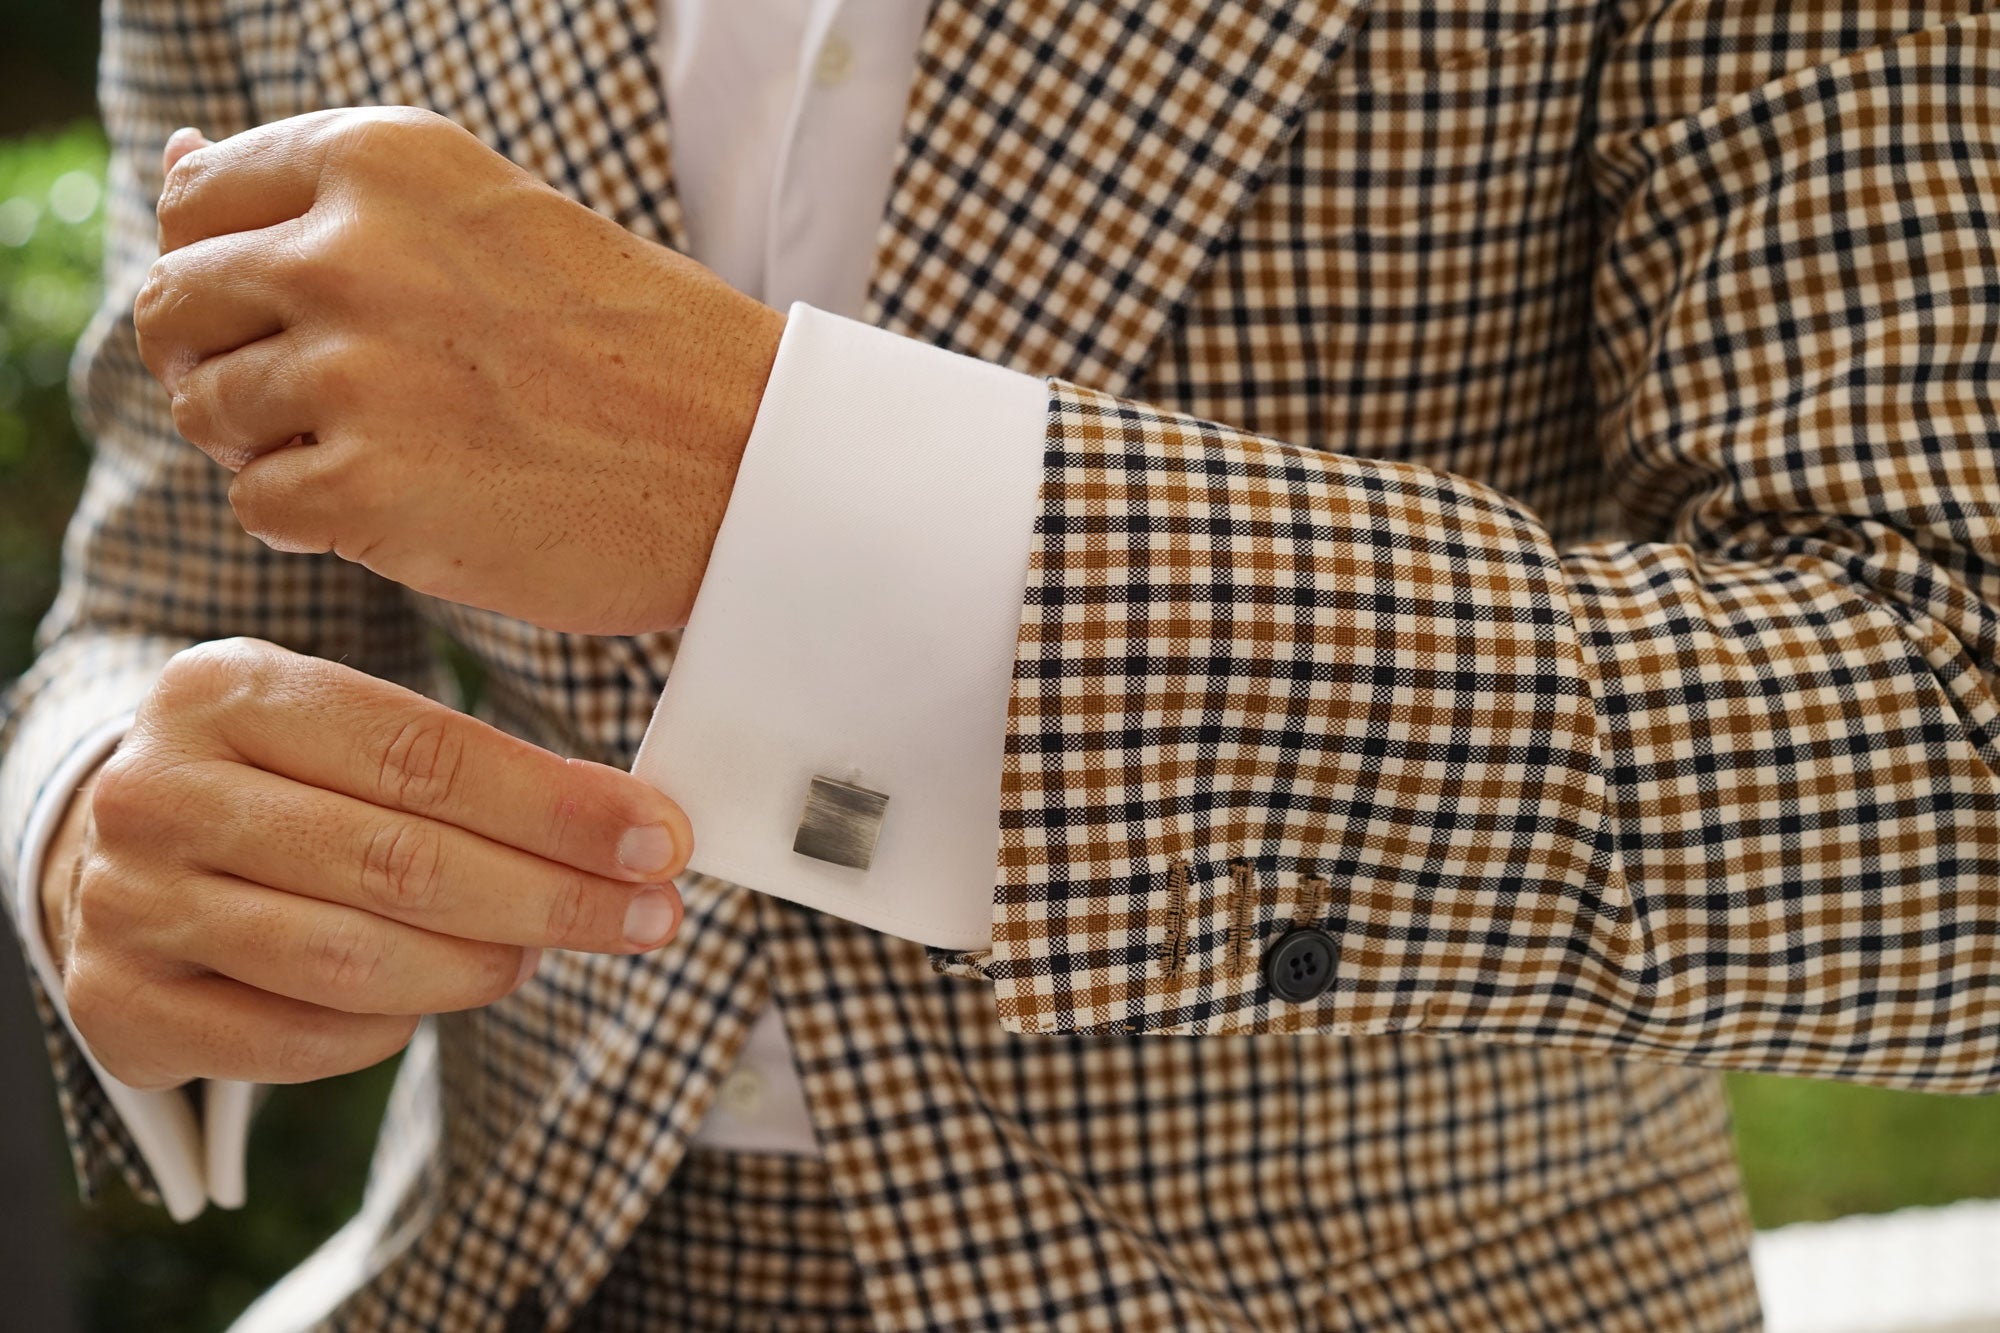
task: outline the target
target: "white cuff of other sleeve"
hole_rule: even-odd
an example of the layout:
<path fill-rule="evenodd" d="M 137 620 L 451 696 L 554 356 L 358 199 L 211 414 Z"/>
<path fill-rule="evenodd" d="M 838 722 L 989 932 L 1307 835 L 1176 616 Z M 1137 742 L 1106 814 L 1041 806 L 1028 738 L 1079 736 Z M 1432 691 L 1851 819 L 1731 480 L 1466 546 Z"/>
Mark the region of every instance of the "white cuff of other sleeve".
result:
<path fill-rule="evenodd" d="M 132 724 L 127 714 L 90 731 L 55 771 L 38 798 L 27 823 L 14 908 L 31 965 L 151 1171 L 165 1207 L 176 1221 L 192 1220 L 211 1201 L 224 1208 L 241 1207 L 246 1195 L 244 1162 L 255 1085 L 225 1081 L 201 1083 L 202 1113 L 198 1118 L 187 1090 L 145 1091 L 127 1086 L 104 1071 L 70 1018 L 61 981 L 45 937 L 39 894 L 42 867 L 51 841 L 78 785 L 117 744 Z"/>
<path fill-rule="evenodd" d="M 633 770 L 684 806 L 697 836 L 691 868 L 900 937 L 956 950 L 989 946 L 1008 699 L 1044 459 L 1047 391 L 1043 381 L 794 303 L 690 620 Z M 853 869 L 798 854 L 792 846 L 810 781 L 817 774 L 889 796 L 869 868 Z"/>

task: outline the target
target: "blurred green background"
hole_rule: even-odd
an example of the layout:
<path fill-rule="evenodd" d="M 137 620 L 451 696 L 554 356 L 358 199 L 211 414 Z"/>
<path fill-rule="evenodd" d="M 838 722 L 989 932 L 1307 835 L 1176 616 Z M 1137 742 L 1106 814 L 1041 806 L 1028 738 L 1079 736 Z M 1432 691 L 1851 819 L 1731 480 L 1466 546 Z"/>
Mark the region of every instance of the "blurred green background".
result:
<path fill-rule="evenodd" d="M 33 625 L 55 590 L 59 538 L 86 468 L 87 450 L 75 431 L 64 384 L 68 352 L 94 305 L 104 143 L 88 116 L 93 17 L 85 6 L 31 6 L 23 0 L 0 0 L 0 31 L 9 34 L 0 63 L 0 684 L 17 674 L 30 658 Z M 212 1212 L 184 1228 L 120 1195 L 88 1210 L 66 1202 L 67 1236 L 60 1250 L 77 1329 L 177 1333 L 218 1328 L 352 1212 L 390 1070 L 387 1066 L 310 1090 L 280 1090 L 258 1120 L 252 1148 L 250 1207 L 236 1214 Z M 1731 1094 L 1754 1217 L 1760 1227 L 1974 1197 L 2000 1197 L 2000 1098 L 1947 1098 L 1774 1078 L 1732 1078 Z M 0 1064 L 8 1104 L 53 1103 L 48 1079 L 31 1055 Z M 66 1157 L 51 1135 L 44 1154 L 29 1156 L 65 1202 L 72 1197 Z M 0 1200 L 23 1200 L 31 1183 L 0 1178 Z M 0 1000 L 20 1015 L 28 1004 L 18 985 Z M 32 49 L 47 59 L 19 59 Z"/>

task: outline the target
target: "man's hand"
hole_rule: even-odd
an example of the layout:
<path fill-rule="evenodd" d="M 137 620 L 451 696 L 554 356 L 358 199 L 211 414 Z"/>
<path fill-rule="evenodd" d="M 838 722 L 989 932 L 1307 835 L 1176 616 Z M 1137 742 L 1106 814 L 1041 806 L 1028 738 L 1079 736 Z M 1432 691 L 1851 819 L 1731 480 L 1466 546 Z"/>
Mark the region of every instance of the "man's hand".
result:
<path fill-rule="evenodd" d="M 440 116 L 406 107 L 314 112 L 210 144 L 188 129 L 171 139 L 159 216 L 161 254 L 134 305 L 141 355 L 168 390 L 180 433 L 236 474 L 229 497 L 246 530 L 282 551 L 332 551 L 421 592 L 570 632 L 627 634 L 674 628 L 687 620 L 784 327 L 782 315 L 735 291 L 705 269 L 571 201 Z"/>
<path fill-rule="evenodd" d="M 682 905 L 670 878 L 684 866 L 693 841 L 685 815 L 661 793 L 614 768 L 560 758 L 391 684 L 252 639 L 192 648 L 171 661 L 128 735 L 73 807 L 44 867 L 43 907 L 72 1019 L 105 1069 L 128 1085 L 157 1090 L 205 1076 L 263 1082 L 299 1082 L 363 1068 L 401 1049 L 423 1014 L 478 1007 L 512 992 L 532 971 L 543 947 L 630 954 L 663 944 L 678 929 Z"/>

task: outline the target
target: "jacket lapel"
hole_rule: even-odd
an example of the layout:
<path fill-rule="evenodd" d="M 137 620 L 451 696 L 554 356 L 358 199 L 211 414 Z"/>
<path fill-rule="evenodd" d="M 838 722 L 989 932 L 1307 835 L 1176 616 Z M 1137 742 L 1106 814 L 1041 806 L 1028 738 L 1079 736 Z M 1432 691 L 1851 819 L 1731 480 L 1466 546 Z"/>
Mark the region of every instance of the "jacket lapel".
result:
<path fill-rule="evenodd" d="M 1368 0 L 1218 4 L 1191 0 L 939 0 L 922 41 L 897 175 L 879 244 L 868 317 L 893 331 L 1023 370 L 1077 379 L 1110 391 L 1130 390 L 1161 335 L 1304 112 Z"/>
<path fill-rule="evenodd" d="M 684 224 L 671 182 L 668 126 L 658 58 L 659 12 L 656 0 L 303 0 L 300 8 L 308 68 L 317 74 L 323 106 L 398 104 L 428 107 L 457 121 L 500 152 L 572 197 L 648 239 L 685 250 Z"/>

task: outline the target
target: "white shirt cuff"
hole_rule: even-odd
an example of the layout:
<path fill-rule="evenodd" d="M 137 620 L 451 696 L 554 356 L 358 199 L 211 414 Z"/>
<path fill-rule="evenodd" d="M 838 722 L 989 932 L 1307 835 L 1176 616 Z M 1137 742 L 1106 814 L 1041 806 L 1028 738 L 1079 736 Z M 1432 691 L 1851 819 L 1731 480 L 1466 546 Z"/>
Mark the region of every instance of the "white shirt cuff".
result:
<path fill-rule="evenodd" d="M 684 806 L 696 833 L 691 868 L 921 943 L 962 950 L 989 946 L 1007 709 L 1044 457 L 1047 391 L 1042 381 L 794 303 L 690 620 L 633 770 Z M 868 869 L 850 869 L 792 851 L 809 782 L 817 774 L 889 796 Z"/>
<path fill-rule="evenodd" d="M 89 731 L 50 777 L 29 815 L 17 881 L 16 918 L 29 958 L 53 1004 L 150 1169 L 168 1213 L 178 1222 L 195 1218 L 210 1200 L 224 1207 L 240 1207 L 245 1197 L 244 1170 L 253 1085 L 213 1080 L 202 1085 L 203 1115 L 199 1120 L 185 1090 L 143 1091 L 117 1081 L 100 1065 L 70 1018 L 60 977 L 45 939 L 39 893 L 45 855 L 75 790 L 94 767 L 111 752 L 132 724 L 129 713 Z"/>

